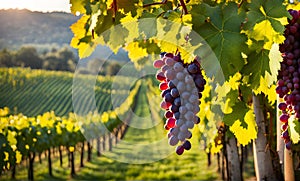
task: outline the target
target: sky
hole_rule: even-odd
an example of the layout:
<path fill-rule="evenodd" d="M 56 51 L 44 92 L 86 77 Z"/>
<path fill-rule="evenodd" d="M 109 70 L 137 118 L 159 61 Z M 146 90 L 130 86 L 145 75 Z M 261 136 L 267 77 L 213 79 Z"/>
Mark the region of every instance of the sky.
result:
<path fill-rule="evenodd" d="M 70 12 L 70 9 L 69 0 L 0 0 L 0 9 L 8 9 L 12 8 L 13 9 L 28 9 L 32 11 L 40 11 L 44 12 L 59 11 Z"/>

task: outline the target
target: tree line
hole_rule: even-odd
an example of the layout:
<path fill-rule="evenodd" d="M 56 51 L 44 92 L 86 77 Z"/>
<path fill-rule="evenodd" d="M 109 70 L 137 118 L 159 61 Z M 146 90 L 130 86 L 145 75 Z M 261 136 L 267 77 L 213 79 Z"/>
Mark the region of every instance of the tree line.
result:
<path fill-rule="evenodd" d="M 0 50 L 0 67 L 29 67 L 33 69 L 58 70 L 56 71 L 69 71 L 74 72 L 76 65 L 78 61 L 78 58 L 71 49 L 67 47 L 63 47 L 59 49 L 53 48 L 50 50 L 45 50 L 40 53 L 35 47 L 31 46 L 25 46 L 15 51 L 14 50 L 4 49 Z M 85 69 L 79 70 L 82 74 L 97 73 L 97 71 L 99 75 L 113 75 L 117 74 L 121 67 L 121 64 L 117 61 L 109 61 L 109 62 L 98 59 L 95 59 L 88 62 Z M 100 67 L 97 65 L 102 65 L 101 70 L 96 70 L 95 67 Z"/>
<path fill-rule="evenodd" d="M 6 49 L 2 49 L 0 52 L 0 67 L 29 67 L 33 69 L 59 70 L 66 71 L 74 71 L 76 64 L 78 60 L 70 48 L 64 47 L 59 49 L 53 48 L 49 51 L 46 50 L 41 53 L 39 53 L 35 47 L 30 46 L 26 46 L 19 49 L 15 51 Z"/>

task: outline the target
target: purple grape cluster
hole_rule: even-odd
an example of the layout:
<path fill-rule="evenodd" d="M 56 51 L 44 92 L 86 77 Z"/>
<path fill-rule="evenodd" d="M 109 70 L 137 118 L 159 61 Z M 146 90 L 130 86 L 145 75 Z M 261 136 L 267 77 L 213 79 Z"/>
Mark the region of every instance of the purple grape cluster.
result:
<path fill-rule="evenodd" d="M 284 43 L 280 45 L 280 51 L 282 54 L 283 60 L 281 63 L 280 72 L 279 70 L 276 92 L 279 96 L 279 97 L 284 99 L 284 102 L 279 104 L 278 107 L 282 112 L 279 120 L 283 123 L 282 128 L 282 133 L 281 137 L 284 139 L 287 149 L 291 149 L 291 142 L 290 137 L 288 131 L 288 121 L 290 116 L 293 115 L 299 120 L 300 116 L 300 63 L 300 23 L 299 25 L 300 12 L 295 10 L 289 10 L 290 15 L 291 13 L 292 19 L 287 21 L 290 23 L 287 25 L 284 33 L 285 39 Z"/>
<path fill-rule="evenodd" d="M 202 75 L 199 61 L 196 57 L 190 64 L 185 64 L 181 58 L 180 53 L 175 54 L 169 53 L 161 53 L 161 59 L 154 61 L 154 67 L 159 69 L 155 77 L 160 81 L 159 87 L 162 92 L 161 95 L 163 99 L 160 106 L 166 110 L 164 115 L 166 119 L 165 129 L 170 131 L 168 133 L 169 145 L 174 146 L 181 142 L 181 144 L 176 147 L 176 154 L 181 155 L 186 150 L 191 149 L 191 143 L 186 139 L 190 139 L 192 136 L 190 129 L 200 122 L 200 118 L 196 115 L 200 110 L 199 106 L 202 95 L 206 81 Z"/>

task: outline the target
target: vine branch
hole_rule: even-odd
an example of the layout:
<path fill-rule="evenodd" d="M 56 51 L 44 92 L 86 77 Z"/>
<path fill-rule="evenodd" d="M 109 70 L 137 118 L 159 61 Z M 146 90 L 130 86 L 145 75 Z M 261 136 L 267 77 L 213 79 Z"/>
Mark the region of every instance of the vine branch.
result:
<path fill-rule="evenodd" d="M 188 11 L 186 6 L 184 0 L 179 0 L 180 2 L 180 4 L 183 8 L 184 14 L 188 14 Z"/>

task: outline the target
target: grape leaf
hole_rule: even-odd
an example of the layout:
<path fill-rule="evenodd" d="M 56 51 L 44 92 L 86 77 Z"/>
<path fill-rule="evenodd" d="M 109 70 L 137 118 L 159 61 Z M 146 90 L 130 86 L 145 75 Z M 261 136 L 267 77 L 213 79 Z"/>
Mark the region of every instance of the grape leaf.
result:
<path fill-rule="evenodd" d="M 244 60 L 241 54 L 242 51 L 247 48 L 245 43 L 247 39 L 245 35 L 240 33 L 241 24 L 244 20 L 246 14 L 242 12 L 238 12 L 237 4 L 233 3 L 228 3 L 212 7 L 206 4 L 202 4 L 193 6 L 191 12 L 192 16 L 193 30 L 197 32 L 202 37 L 206 40 L 216 55 L 220 63 L 226 80 L 228 80 L 230 75 L 233 75 L 237 72 L 241 70 L 244 65 Z"/>
<path fill-rule="evenodd" d="M 78 12 L 81 14 L 85 14 L 86 12 L 86 5 L 91 1 L 87 0 L 70 0 L 71 7 L 70 8 L 72 13 L 75 14 Z"/>
<path fill-rule="evenodd" d="M 228 114 L 224 114 L 223 120 L 226 125 L 231 126 L 238 120 L 240 121 L 241 125 L 243 128 L 247 128 L 247 124 L 245 124 L 244 119 L 244 118 L 246 114 L 249 110 L 249 108 L 245 105 L 246 104 L 242 102 L 238 102 L 231 106 L 232 112 Z"/>
<path fill-rule="evenodd" d="M 255 51 L 248 55 L 248 61 L 246 65 L 244 67 L 242 72 L 246 75 L 250 75 L 249 82 L 251 83 L 251 87 L 255 89 L 259 87 L 260 83 L 260 80 L 261 76 L 265 77 L 265 73 L 266 71 L 270 73 L 271 73 L 269 62 L 269 50 L 264 50 L 264 49 L 257 53 Z"/>
<path fill-rule="evenodd" d="M 235 136 L 240 144 L 244 145 L 244 146 L 250 143 L 252 139 L 253 140 L 256 139 L 257 135 L 257 132 L 255 119 L 253 110 L 249 110 L 245 115 L 243 120 L 245 120 L 242 122 L 239 120 L 233 123 L 233 125 L 229 128 L 230 130 Z M 248 126 L 245 126 L 246 124 Z M 245 125 L 243 125 L 244 123 Z"/>
<path fill-rule="evenodd" d="M 283 43 L 284 39 L 283 33 L 285 29 L 284 25 L 288 24 L 287 17 L 291 17 L 288 12 L 287 12 L 282 0 L 269 0 L 263 1 L 255 0 L 248 4 L 247 21 L 242 27 L 246 30 L 245 33 L 252 39 L 258 41 L 263 40 L 265 44 L 263 45 L 264 49 L 270 50 L 273 43 Z M 261 47 L 257 47 L 257 49 L 261 49 Z"/>
<path fill-rule="evenodd" d="M 263 1 L 259 0 L 253 0 L 248 4 L 249 6 L 249 10 L 247 14 L 247 22 L 243 27 L 247 30 L 253 30 L 256 24 L 257 24 L 265 20 L 269 21 L 276 32 L 283 34 L 285 28 L 284 27 L 285 24 L 281 24 L 283 23 L 287 23 L 287 21 L 286 17 L 292 18 L 291 17 L 284 6 L 282 0 L 267 0 Z"/>

